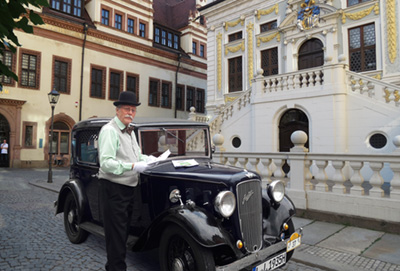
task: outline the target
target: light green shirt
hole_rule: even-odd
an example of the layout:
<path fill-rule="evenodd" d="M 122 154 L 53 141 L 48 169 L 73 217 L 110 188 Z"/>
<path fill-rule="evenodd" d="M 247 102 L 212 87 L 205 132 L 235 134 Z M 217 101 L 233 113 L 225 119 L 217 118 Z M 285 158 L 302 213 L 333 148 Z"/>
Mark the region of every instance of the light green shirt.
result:
<path fill-rule="evenodd" d="M 115 129 L 113 125 L 105 125 L 101 130 L 99 137 L 99 156 L 100 168 L 102 172 L 106 173 L 110 173 L 116 175 L 121 175 L 128 171 L 132 171 L 132 167 L 135 162 L 140 161 L 145 161 L 147 156 L 141 154 L 141 151 L 137 143 L 135 134 L 132 131 L 132 136 L 126 133 L 120 134 L 122 133 Z M 124 151 L 118 149 L 127 141 L 131 147 L 133 151 L 133 155 L 130 156 L 123 159 L 117 159 L 117 151 Z M 119 118 L 115 116 L 113 120 L 120 130 L 124 129 L 125 125 L 118 119 Z M 125 142 L 121 142 L 122 139 Z"/>

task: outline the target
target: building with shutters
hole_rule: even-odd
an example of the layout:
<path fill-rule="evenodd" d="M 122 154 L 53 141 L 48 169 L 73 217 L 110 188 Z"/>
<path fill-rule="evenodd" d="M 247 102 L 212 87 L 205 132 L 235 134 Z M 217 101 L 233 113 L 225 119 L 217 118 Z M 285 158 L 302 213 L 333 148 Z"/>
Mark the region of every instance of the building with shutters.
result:
<path fill-rule="evenodd" d="M 9 161 L 1 165 L 7 167 L 32 167 L 47 166 L 49 157 L 49 136 L 51 124 L 51 109 L 47 95 L 53 88 L 61 94 L 54 112 L 53 158 L 69 161 L 70 153 L 70 132 L 74 124 L 81 120 L 97 116 L 112 116 L 116 113 L 112 102 L 117 100 L 121 91 L 134 91 L 142 105 L 138 109 L 137 116 L 188 118 L 189 108 L 194 105 L 199 113 L 205 112 L 205 94 L 207 85 L 206 40 L 206 26 L 197 9 L 203 5 L 202 1 L 191 0 L 177 1 L 146 0 L 132 1 L 119 0 L 103 1 L 82 1 L 50 0 L 50 6 L 37 11 L 44 21 L 44 25 L 34 26 L 34 35 L 16 30 L 21 46 L 16 54 L 6 51 L 1 60 L 20 77 L 18 82 L 4 76 L 0 77 L 3 87 L 0 93 L 0 140 L 6 139 L 10 147 Z"/>

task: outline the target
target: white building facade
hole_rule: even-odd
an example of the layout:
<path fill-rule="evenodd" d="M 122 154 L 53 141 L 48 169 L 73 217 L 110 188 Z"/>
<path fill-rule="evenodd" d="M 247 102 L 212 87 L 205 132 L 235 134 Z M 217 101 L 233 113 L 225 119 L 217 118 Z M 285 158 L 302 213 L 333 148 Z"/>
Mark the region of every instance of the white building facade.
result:
<path fill-rule="evenodd" d="M 213 133 L 220 133 L 224 137 L 223 150 L 237 152 L 267 152 L 288 151 L 293 146 L 289 137 L 295 130 L 303 130 L 308 136 L 307 148 L 314 153 L 390 153 L 395 150 L 394 139 L 400 132 L 400 39 L 399 0 L 377 1 L 317 1 L 261 1 L 257 0 L 243 1 L 224 0 L 211 2 L 199 11 L 206 17 L 208 29 L 207 44 L 208 72 L 206 109 L 212 124 Z"/>

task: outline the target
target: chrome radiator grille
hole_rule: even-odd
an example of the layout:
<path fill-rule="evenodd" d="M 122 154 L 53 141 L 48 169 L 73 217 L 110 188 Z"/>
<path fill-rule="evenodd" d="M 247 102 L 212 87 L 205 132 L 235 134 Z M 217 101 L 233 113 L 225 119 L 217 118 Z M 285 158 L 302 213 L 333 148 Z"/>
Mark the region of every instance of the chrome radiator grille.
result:
<path fill-rule="evenodd" d="M 250 180 L 241 183 L 237 185 L 237 203 L 242 237 L 244 245 L 247 251 L 252 252 L 260 250 L 262 243 L 262 205 L 261 186 L 259 180 Z"/>

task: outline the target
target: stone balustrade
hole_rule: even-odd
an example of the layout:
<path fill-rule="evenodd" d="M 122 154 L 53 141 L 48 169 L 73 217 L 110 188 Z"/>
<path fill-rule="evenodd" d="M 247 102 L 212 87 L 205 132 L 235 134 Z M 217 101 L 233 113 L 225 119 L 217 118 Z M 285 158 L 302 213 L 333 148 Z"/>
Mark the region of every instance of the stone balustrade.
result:
<path fill-rule="evenodd" d="M 400 222 L 400 135 L 392 142 L 397 146 L 397 150 L 394 154 L 378 155 L 368 154 L 364 155 L 348 154 L 318 154 L 308 153 L 304 147 L 307 137 L 300 131 L 296 131 L 297 135 L 292 135 L 292 140 L 296 145 L 290 152 L 268 153 L 237 153 L 217 151 L 213 157 L 214 161 L 224 164 L 241 167 L 259 173 L 265 186 L 273 180 L 280 179 L 286 183 L 287 193 L 298 209 L 309 210 L 394 222 Z"/>

